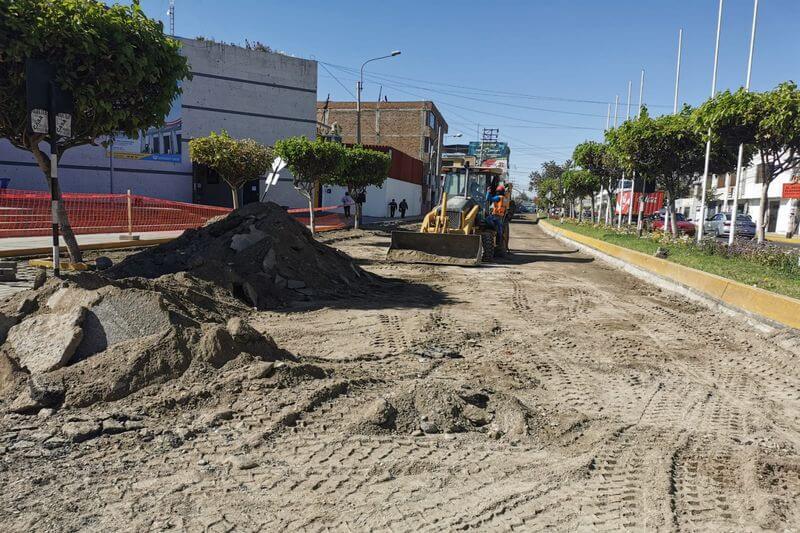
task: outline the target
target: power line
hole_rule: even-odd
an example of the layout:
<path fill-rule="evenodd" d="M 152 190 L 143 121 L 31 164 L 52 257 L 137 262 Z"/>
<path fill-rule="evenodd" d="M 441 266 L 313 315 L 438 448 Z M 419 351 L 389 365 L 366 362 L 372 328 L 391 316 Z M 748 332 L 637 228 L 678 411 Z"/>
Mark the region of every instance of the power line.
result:
<path fill-rule="evenodd" d="M 318 64 L 322 66 L 330 75 L 333 79 L 337 81 L 342 88 L 344 88 L 346 92 L 347 92 L 356 100 L 356 96 L 327 68 L 323 62 L 318 62 Z"/>

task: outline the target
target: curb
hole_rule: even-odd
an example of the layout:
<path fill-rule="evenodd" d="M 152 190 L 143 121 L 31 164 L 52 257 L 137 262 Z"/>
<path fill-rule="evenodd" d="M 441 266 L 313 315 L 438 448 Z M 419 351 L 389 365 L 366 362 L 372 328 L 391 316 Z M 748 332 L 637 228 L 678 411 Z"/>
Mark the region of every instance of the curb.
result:
<path fill-rule="evenodd" d="M 617 263 L 631 273 L 650 281 L 662 280 L 678 286 L 679 292 L 705 300 L 762 322 L 766 321 L 771 326 L 786 326 L 800 330 L 800 300 L 777 294 L 675 263 L 557 227 L 547 221 L 539 221 L 545 232 L 557 238 L 563 239 L 575 244 L 583 245 L 589 252 L 613 263 Z"/>
<path fill-rule="evenodd" d="M 796 237 L 791 238 L 787 238 L 783 236 L 777 235 L 769 235 L 765 236 L 767 241 L 792 244 L 800 245 L 800 238 Z"/>
<path fill-rule="evenodd" d="M 80 251 L 136 248 L 141 247 L 152 246 L 172 241 L 175 237 L 160 238 L 100 243 L 94 243 L 79 245 Z M 42 247 L 38 248 L 28 248 L 5 250 L 0 250 L 0 257 L 23 257 L 43 255 L 48 255 L 52 253 L 52 247 Z"/>

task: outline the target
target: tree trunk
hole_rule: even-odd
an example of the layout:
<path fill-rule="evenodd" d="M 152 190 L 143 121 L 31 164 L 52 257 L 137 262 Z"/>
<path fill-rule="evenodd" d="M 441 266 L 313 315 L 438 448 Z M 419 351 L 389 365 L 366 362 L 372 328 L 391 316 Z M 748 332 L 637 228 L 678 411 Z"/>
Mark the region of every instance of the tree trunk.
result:
<path fill-rule="evenodd" d="M 230 188 L 231 190 L 233 206 L 233 209 L 237 209 L 241 206 L 239 204 L 238 189 L 232 186 Z"/>
<path fill-rule="evenodd" d="M 362 204 L 357 202 L 355 204 L 354 225 L 354 229 L 360 229 L 361 223 L 361 216 Z"/>
<path fill-rule="evenodd" d="M 612 197 L 609 189 L 607 192 L 607 200 L 606 205 L 604 222 L 607 227 L 611 224 L 612 216 L 611 211 Z"/>
<path fill-rule="evenodd" d="M 34 144 L 31 149 L 39 167 L 43 171 L 48 188 L 54 195 L 57 199 L 56 212 L 56 216 L 60 229 L 60 234 L 66 245 L 68 254 L 72 263 L 82 263 L 82 254 L 73 231 L 69 222 L 62 198 L 60 187 L 57 187 L 55 191 L 52 191 L 52 183 L 50 177 L 50 160 L 39 150 L 38 145 Z"/>
<path fill-rule="evenodd" d="M 644 209 L 645 205 L 644 200 L 644 193 L 641 193 L 638 204 L 637 232 L 637 234 L 640 238 L 642 236 L 644 223 Z"/>
<path fill-rule="evenodd" d="M 677 238 L 677 224 L 675 214 L 675 201 L 671 194 L 668 200 L 669 222 L 670 226 L 669 230 L 673 238 Z"/>
<path fill-rule="evenodd" d="M 309 192 L 309 226 L 312 236 L 315 232 L 315 224 L 314 209 L 316 202 L 316 185 Z"/>
<path fill-rule="evenodd" d="M 582 197 L 578 199 L 578 220 L 579 222 L 583 222 L 583 197 Z"/>
<path fill-rule="evenodd" d="M 767 215 L 767 204 L 769 182 L 765 179 L 762 185 L 759 206 L 759 214 L 757 226 L 757 242 L 762 244 L 765 240 Z"/>
<path fill-rule="evenodd" d="M 798 205 L 800 202 L 798 199 L 792 199 L 789 206 L 790 207 L 788 224 L 786 234 L 786 238 L 792 238 L 796 232 L 798 221 L 797 215 Z"/>
<path fill-rule="evenodd" d="M 591 200 L 591 217 L 592 222 L 594 222 L 595 204 L 595 200 L 594 193 L 592 193 Z"/>

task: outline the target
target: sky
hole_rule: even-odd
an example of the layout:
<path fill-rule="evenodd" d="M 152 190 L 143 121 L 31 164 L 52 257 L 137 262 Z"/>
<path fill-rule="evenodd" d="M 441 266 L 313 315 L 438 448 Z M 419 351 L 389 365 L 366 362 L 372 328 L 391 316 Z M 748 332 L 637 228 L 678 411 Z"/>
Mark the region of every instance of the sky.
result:
<path fill-rule="evenodd" d="M 632 81 L 631 116 L 636 114 L 641 69 L 645 70 L 643 102 L 653 115 L 672 112 L 679 28 L 684 29 L 679 102 L 697 105 L 710 96 L 718 0 L 562 0 L 494 1 L 407 0 L 402 2 L 371 1 L 176 0 L 175 34 L 184 37 L 203 36 L 226 42 L 258 41 L 290 55 L 319 60 L 318 100 L 352 100 L 359 67 L 365 60 L 401 49 L 402 55 L 367 65 L 363 100 L 376 100 L 380 91 L 391 101 L 429 99 L 441 110 L 451 134 L 462 133 L 462 138 L 446 137 L 446 143 L 476 140 L 479 128 L 499 128 L 499 139 L 511 145 L 511 177 L 519 187 L 527 187 L 527 175 L 544 161 L 569 159 L 575 145 L 588 139 L 601 140 L 610 103 L 613 123 L 615 97 L 619 95 L 618 122 L 627 116 L 627 85 Z M 800 0 L 760 0 L 751 90 L 769 90 L 782 81 L 800 79 Z M 717 90 L 734 89 L 744 86 L 754 0 L 725 0 L 723 11 Z M 168 0 L 141 0 L 142 9 L 151 17 L 167 21 Z"/>

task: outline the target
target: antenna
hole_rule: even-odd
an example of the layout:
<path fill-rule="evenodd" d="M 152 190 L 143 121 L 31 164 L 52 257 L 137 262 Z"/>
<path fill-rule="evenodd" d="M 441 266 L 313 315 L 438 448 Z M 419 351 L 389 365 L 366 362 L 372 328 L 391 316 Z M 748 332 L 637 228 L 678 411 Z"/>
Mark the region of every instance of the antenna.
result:
<path fill-rule="evenodd" d="M 170 33 L 173 37 L 175 34 L 174 22 L 175 14 L 175 0 L 170 0 L 168 9 L 167 14 L 169 17 Z"/>

